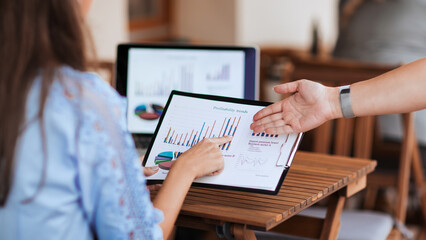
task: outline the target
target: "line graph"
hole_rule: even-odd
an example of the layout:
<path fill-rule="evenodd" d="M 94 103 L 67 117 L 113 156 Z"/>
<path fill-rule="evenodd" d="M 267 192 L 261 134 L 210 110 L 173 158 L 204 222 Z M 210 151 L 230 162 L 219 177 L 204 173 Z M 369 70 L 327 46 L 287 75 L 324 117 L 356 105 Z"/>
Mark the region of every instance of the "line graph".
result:
<path fill-rule="evenodd" d="M 256 170 L 262 167 L 268 162 L 268 158 L 260 156 L 249 156 L 245 154 L 240 154 L 236 162 L 236 168 L 237 168 L 241 170 Z"/>

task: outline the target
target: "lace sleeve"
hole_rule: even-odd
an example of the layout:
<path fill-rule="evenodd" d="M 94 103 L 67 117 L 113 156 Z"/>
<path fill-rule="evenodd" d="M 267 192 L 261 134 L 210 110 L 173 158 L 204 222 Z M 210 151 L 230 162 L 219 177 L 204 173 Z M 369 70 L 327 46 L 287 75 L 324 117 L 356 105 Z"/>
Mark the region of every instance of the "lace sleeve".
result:
<path fill-rule="evenodd" d="M 99 239 L 162 239 L 162 232 L 158 224 L 163 218 L 162 212 L 154 208 L 150 200 L 149 192 L 146 188 L 146 184 L 131 135 L 127 132 L 125 117 L 126 102 L 118 94 L 98 77 L 91 74 L 85 74 L 83 86 L 80 90 L 79 117 L 80 121 L 79 130 L 76 137 L 77 141 L 77 150 L 76 161 L 78 165 L 79 175 L 77 181 L 81 192 L 82 206 L 92 229 Z"/>

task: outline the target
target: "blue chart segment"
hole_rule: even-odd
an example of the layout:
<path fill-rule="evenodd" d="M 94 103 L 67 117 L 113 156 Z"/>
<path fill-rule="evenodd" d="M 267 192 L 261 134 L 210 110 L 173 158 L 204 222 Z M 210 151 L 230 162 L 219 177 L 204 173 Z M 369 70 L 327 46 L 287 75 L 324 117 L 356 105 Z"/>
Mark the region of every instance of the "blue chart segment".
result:
<path fill-rule="evenodd" d="M 190 147 L 196 144 L 201 141 L 205 138 L 217 137 L 228 136 L 234 136 L 236 132 L 240 121 L 242 116 L 238 117 L 233 117 L 225 118 L 221 121 L 213 120 L 215 121 L 207 126 L 205 121 L 201 124 L 199 129 L 195 129 L 184 131 L 178 131 L 170 127 L 164 139 L 164 143 L 182 146 Z M 228 150 L 232 142 L 230 142 L 221 146 L 221 150 Z"/>

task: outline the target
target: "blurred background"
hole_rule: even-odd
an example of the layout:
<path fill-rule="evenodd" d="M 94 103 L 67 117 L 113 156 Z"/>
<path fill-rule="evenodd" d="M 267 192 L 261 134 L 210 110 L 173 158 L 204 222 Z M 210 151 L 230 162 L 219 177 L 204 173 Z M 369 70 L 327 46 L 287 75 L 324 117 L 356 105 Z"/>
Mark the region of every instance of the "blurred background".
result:
<path fill-rule="evenodd" d="M 338 0 L 301 0 L 297 1 L 285 0 L 269 0 L 265 1 L 247 0 L 126 0 L 119 1 L 111 0 L 94 0 L 93 6 L 89 15 L 89 22 L 100 58 L 113 60 L 115 56 L 115 48 L 117 43 L 122 42 L 184 41 L 211 44 L 247 44 L 283 46 L 307 51 L 311 45 L 313 25 L 318 26 L 318 33 L 325 51 L 330 52 L 334 46 L 337 37 L 338 27 Z"/>

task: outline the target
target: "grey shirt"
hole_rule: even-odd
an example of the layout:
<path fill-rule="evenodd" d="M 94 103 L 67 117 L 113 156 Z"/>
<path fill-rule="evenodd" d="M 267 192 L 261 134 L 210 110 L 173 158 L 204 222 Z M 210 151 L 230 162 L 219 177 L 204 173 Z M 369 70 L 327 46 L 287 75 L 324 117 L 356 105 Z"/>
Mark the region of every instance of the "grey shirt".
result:
<path fill-rule="evenodd" d="M 344 29 L 341 30 L 335 49 L 334 54 L 337 57 L 348 58 L 363 61 L 394 64 L 407 63 L 421 58 L 426 56 L 426 0 L 395 0 L 377 1 L 367 0 L 357 9 Z"/>
<path fill-rule="evenodd" d="M 356 11 L 350 19 L 345 28 L 341 30 L 334 52 L 335 57 L 344 58 L 368 62 L 394 64 L 401 64 L 408 63 L 426 57 L 426 0 L 392 0 L 380 1 L 366 0 Z M 402 138 L 402 121 L 400 115 L 388 115 L 384 116 L 380 116 L 380 130 L 383 137 L 397 140 Z M 416 126 L 416 133 L 420 144 L 426 146 L 426 110 L 416 112 L 415 122 Z"/>

